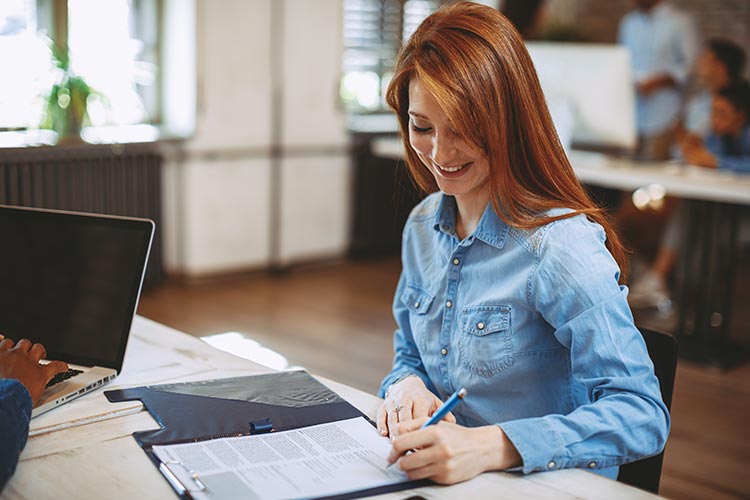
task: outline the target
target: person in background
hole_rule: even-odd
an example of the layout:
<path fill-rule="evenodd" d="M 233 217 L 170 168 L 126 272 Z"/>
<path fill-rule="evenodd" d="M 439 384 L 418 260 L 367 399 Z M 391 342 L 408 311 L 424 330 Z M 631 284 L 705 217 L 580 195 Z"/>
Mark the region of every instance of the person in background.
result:
<path fill-rule="evenodd" d="M 384 400 L 377 413 L 378 432 L 393 439 L 390 459 L 412 479 L 429 478 L 441 483 L 459 483 L 487 470 L 517 469 L 524 473 L 580 467 L 615 479 L 619 465 L 661 452 L 671 424 L 643 338 L 633 322 L 627 300 L 625 252 L 605 213 L 592 202 L 577 178 L 558 139 L 534 67 L 521 36 L 499 11 L 470 1 L 446 5 L 424 21 L 402 48 L 385 98 L 398 117 L 408 171 L 421 190 L 429 194 L 411 213 L 403 230 L 402 269 L 392 307 L 398 327 L 394 334 L 394 361 L 379 390 Z M 463 386 L 469 393 L 453 413 L 437 425 L 419 429 L 447 396 Z"/>
<path fill-rule="evenodd" d="M 750 130 L 748 125 L 750 121 L 750 84 L 746 81 L 740 81 L 725 87 L 717 91 L 712 100 L 711 119 L 711 130 L 702 142 L 694 137 L 689 137 L 681 144 L 682 156 L 687 163 L 703 167 L 745 173 L 750 173 Z"/>
<path fill-rule="evenodd" d="M 46 350 L 43 345 L 23 339 L 16 343 L 0 334 L 0 493 L 14 472 L 21 452 L 25 445 L 27 439 L 32 408 L 40 398 L 47 384 L 55 375 L 68 369 L 65 363 L 58 361 L 53 361 L 47 364 L 40 364 L 40 360 L 46 356 Z"/>
<path fill-rule="evenodd" d="M 636 90 L 636 120 L 638 139 L 636 158 L 644 160 L 665 160 L 669 158 L 675 127 L 680 116 L 683 98 L 682 94 L 695 61 L 697 50 L 697 40 L 696 31 L 690 18 L 673 7 L 658 0 L 635 0 L 636 9 L 625 16 L 620 23 L 618 39 L 631 53 Z"/>
<path fill-rule="evenodd" d="M 680 144 L 683 159 L 687 163 L 701 167 L 750 174 L 750 83 L 741 80 L 719 90 L 713 98 L 710 123 L 712 128 L 704 140 L 689 134 Z M 684 230 L 689 222 L 686 207 L 680 204 L 668 222 L 656 258 L 645 273 L 633 285 L 629 299 L 630 304 L 635 308 L 643 308 L 655 306 L 661 310 L 667 310 L 670 303 L 668 284 L 668 279 L 677 261 L 679 246 L 683 239 Z"/>
<path fill-rule="evenodd" d="M 704 50 L 698 60 L 696 67 L 696 74 L 701 90 L 689 99 L 685 108 L 683 132 L 694 136 L 693 140 L 705 137 L 711 130 L 711 110 L 713 97 L 716 92 L 732 83 L 741 80 L 746 60 L 745 52 L 740 46 L 731 40 L 719 38 L 711 38 L 705 44 Z M 678 136 L 685 135 L 678 132 Z"/>

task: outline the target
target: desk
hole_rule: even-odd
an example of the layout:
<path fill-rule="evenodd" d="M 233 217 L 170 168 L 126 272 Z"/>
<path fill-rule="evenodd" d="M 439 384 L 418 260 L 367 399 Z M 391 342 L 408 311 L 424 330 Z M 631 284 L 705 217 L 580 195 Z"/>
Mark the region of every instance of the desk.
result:
<path fill-rule="evenodd" d="M 734 363 L 743 354 L 728 343 L 732 308 L 731 300 L 732 296 L 739 224 L 743 213 L 750 213 L 750 175 L 743 175 L 668 162 L 638 162 L 625 158 L 617 158 L 598 153 L 573 150 L 567 154 L 577 176 L 585 184 L 630 191 L 652 184 L 661 185 L 669 196 L 682 198 L 686 202 L 691 224 L 680 247 L 681 278 L 677 299 L 679 318 L 676 332 L 680 339 L 681 352 L 692 359 L 725 367 Z M 402 158 L 402 142 L 394 138 L 378 138 L 372 142 L 372 153 L 377 156 L 398 160 Z"/>
<path fill-rule="evenodd" d="M 127 499 L 168 499 L 177 497 L 131 436 L 134 431 L 159 428 L 139 402 L 109 403 L 100 389 L 32 421 L 32 432 L 15 475 L 8 483 L 0 499 L 90 498 Z M 269 368 L 215 349 L 198 339 L 138 316 L 134 322 L 122 374 L 107 389 L 139 385 L 269 373 Z M 486 473 L 468 482 L 448 487 L 434 486 L 373 497 L 377 499 L 402 499 L 417 493 L 427 498 L 455 499 L 501 497 L 512 499 L 581 498 L 638 499 L 659 498 L 648 493 L 585 471 L 573 469 L 534 474 L 526 476 L 500 472 Z M 371 417 L 381 401 L 376 397 L 333 381 L 320 380 Z"/>

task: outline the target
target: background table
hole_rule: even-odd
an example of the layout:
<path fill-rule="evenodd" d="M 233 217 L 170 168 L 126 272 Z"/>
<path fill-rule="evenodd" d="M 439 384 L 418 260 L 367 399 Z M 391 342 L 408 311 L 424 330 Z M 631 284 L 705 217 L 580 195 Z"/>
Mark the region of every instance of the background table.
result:
<path fill-rule="evenodd" d="M 135 431 L 159 428 L 139 402 L 109 403 L 100 389 L 32 420 L 32 432 L 15 474 L 6 486 L 0 499 L 51 499 L 66 498 L 89 499 L 168 499 L 177 497 L 167 482 L 150 462 L 131 435 Z M 271 369 L 213 348 L 198 339 L 138 316 L 134 323 L 122 373 L 107 389 L 141 385 L 269 373 Z M 585 498 L 634 499 L 659 498 L 650 494 L 583 470 L 572 469 L 526 475 L 499 472 L 483 474 L 470 481 L 449 487 L 434 486 L 373 497 L 377 499 L 402 499 L 415 494 L 430 498 L 458 499 L 499 497 L 511 499 Z M 368 415 L 373 416 L 380 402 L 379 398 L 327 379 L 319 379 Z"/>

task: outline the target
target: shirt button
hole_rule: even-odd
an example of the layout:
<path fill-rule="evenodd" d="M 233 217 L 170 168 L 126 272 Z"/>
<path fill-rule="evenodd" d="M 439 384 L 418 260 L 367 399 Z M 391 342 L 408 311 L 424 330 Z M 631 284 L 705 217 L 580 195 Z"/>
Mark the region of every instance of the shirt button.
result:
<path fill-rule="evenodd" d="M 485 328 L 485 324 L 482 322 L 480 322 L 476 325 L 479 330 L 483 330 Z"/>
<path fill-rule="evenodd" d="M 459 265 L 460 261 L 460 259 L 456 258 L 454 258 L 452 262 L 455 265 Z"/>
<path fill-rule="evenodd" d="M 446 306 L 447 308 L 451 308 L 452 307 L 452 303 L 449 299 L 446 303 Z"/>
<path fill-rule="evenodd" d="M 417 308 L 419 308 L 420 304 L 420 302 L 418 301 L 414 303 L 414 307 Z"/>
<path fill-rule="evenodd" d="M 442 348 L 444 349 L 441 349 L 441 353 L 444 357 L 445 356 L 448 354 L 448 350 L 446 348 Z"/>
<path fill-rule="evenodd" d="M 451 228 L 451 227 L 447 225 L 443 225 L 442 228 L 444 231 L 449 232 L 450 232 Z"/>
<path fill-rule="evenodd" d="M 555 461 L 550 461 L 547 465 L 548 468 L 550 469 L 555 468 L 557 464 L 556 463 Z"/>
<path fill-rule="evenodd" d="M 596 462 L 592 461 L 588 463 L 588 468 L 592 469 L 596 467 Z"/>

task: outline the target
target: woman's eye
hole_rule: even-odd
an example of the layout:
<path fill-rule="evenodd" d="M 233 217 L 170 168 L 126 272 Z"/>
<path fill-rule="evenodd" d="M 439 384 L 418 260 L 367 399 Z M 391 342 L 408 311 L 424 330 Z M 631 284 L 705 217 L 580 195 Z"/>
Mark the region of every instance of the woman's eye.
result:
<path fill-rule="evenodd" d="M 415 124 L 412 122 L 410 122 L 411 129 L 416 132 L 419 133 L 426 133 L 430 131 L 432 129 L 429 127 L 419 127 Z"/>

